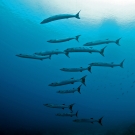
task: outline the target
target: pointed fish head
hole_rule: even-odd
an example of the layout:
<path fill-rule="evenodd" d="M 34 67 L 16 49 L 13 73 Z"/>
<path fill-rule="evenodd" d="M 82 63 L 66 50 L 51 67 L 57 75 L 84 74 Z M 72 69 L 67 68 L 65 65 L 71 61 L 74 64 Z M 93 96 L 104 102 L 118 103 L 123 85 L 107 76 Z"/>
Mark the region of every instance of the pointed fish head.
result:
<path fill-rule="evenodd" d="M 67 49 L 63 51 L 68 52 L 75 50 L 74 49 L 74 48 L 67 48 Z"/>
<path fill-rule="evenodd" d="M 60 89 L 59 91 L 56 92 L 59 93 L 60 93 Z"/>
<path fill-rule="evenodd" d="M 59 70 L 63 71 L 67 68 L 62 68 Z"/>
<path fill-rule="evenodd" d="M 16 56 L 20 57 L 21 56 L 23 55 L 21 54 L 16 54 Z"/>
<path fill-rule="evenodd" d="M 78 119 L 74 119 L 73 122 L 79 122 L 79 120 Z"/>
<path fill-rule="evenodd" d="M 44 106 L 49 107 L 53 107 L 53 104 L 43 104 Z"/>
<path fill-rule="evenodd" d="M 55 82 L 48 85 L 49 86 L 57 86 L 57 84 L 59 83 Z"/>
<path fill-rule="evenodd" d="M 50 42 L 50 43 L 55 41 L 53 40 L 49 40 L 46 42 Z"/>
<path fill-rule="evenodd" d="M 49 106 L 49 104 L 42 104 L 45 106 Z"/>
<path fill-rule="evenodd" d="M 61 116 L 61 114 L 59 113 L 57 113 L 56 116 Z"/>
<path fill-rule="evenodd" d="M 37 52 L 35 53 L 33 54 L 35 55 L 41 55 L 41 52 Z"/>

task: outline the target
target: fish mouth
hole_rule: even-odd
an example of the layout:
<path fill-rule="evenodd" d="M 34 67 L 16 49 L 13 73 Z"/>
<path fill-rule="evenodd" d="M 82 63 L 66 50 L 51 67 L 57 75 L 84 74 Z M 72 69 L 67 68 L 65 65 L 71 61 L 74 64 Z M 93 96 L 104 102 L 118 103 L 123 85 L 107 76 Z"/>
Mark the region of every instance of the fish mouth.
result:
<path fill-rule="evenodd" d="M 75 120 L 73 120 L 73 122 L 78 122 Z"/>
<path fill-rule="evenodd" d="M 42 105 L 47 106 L 49 104 L 44 104 Z"/>
<path fill-rule="evenodd" d="M 43 22 L 43 21 L 39 23 L 41 24 L 45 23 Z"/>

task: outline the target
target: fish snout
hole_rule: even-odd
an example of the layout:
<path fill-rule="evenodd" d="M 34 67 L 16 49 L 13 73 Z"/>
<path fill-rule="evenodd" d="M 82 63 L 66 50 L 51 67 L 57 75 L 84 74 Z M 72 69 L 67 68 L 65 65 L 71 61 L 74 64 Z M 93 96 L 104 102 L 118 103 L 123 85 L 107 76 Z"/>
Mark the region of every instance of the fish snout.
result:
<path fill-rule="evenodd" d="M 63 68 L 59 69 L 62 71 L 65 69 Z"/>
<path fill-rule="evenodd" d="M 77 122 L 76 118 L 74 121 L 73 119 L 73 122 Z"/>
<path fill-rule="evenodd" d="M 43 104 L 44 106 L 48 106 L 48 104 Z"/>
<path fill-rule="evenodd" d="M 54 83 L 52 83 L 47 86 L 54 86 Z"/>

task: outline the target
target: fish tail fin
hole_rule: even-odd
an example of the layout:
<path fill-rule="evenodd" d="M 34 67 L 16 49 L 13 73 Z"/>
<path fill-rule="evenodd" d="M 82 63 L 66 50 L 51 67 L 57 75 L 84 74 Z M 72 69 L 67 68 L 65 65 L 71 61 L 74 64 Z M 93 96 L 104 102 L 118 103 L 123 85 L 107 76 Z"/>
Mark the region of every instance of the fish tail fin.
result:
<path fill-rule="evenodd" d="M 88 70 L 91 74 L 92 73 L 91 70 L 91 64 L 88 68 Z"/>
<path fill-rule="evenodd" d="M 103 57 L 104 55 L 104 51 L 107 46 L 105 46 L 105 47 L 101 49 L 100 53 Z"/>
<path fill-rule="evenodd" d="M 51 55 L 49 55 L 49 59 L 51 60 Z"/>
<path fill-rule="evenodd" d="M 120 46 L 119 42 L 121 38 L 120 38 L 116 40 L 116 44 L 119 46 Z"/>
<path fill-rule="evenodd" d="M 65 54 L 68 58 L 70 58 L 69 55 L 68 51 L 67 53 L 66 51 Z"/>
<path fill-rule="evenodd" d="M 77 88 L 79 93 L 81 94 L 80 90 L 82 85 L 81 85 Z"/>
<path fill-rule="evenodd" d="M 72 108 L 74 104 L 74 103 L 70 105 L 69 106 L 69 110 L 70 108 L 71 112 L 73 112 Z"/>
<path fill-rule="evenodd" d="M 79 37 L 82 35 L 78 35 L 74 38 L 79 42 Z"/>
<path fill-rule="evenodd" d="M 85 75 L 85 76 L 81 78 L 81 82 L 86 86 L 85 81 L 85 79 L 87 75 Z"/>
<path fill-rule="evenodd" d="M 120 63 L 120 67 L 123 68 L 123 64 L 125 60 L 125 59 Z"/>
<path fill-rule="evenodd" d="M 76 14 L 75 18 L 76 17 L 78 19 L 80 19 L 79 14 L 81 10 Z"/>
<path fill-rule="evenodd" d="M 101 117 L 98 121 L 99 124 L 102 125 L 102 121 L 103 117 Z"/>
<path fill-rule="evenodd" d="M 78 117 L 78 110 L 76 113 L 76 117 Z"/>

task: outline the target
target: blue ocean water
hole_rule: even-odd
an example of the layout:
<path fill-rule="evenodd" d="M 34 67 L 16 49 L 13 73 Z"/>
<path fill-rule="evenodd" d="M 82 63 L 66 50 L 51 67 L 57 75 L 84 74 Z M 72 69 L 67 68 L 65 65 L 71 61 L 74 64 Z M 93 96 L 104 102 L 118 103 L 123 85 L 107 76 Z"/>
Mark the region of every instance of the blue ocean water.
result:
<path fill-rule="evenodd" d="M 78 7 L 77 4 L 75 9 L 62 12 L 62 10 L 57 10 L 62 6 L 55 3 L 61 0 L 56 0 L 52 3 L 46 0 L 44 4 L 44 8 L 36 1 L 30 4 L 29 2 L 20 0 L 1 0 L 0 5 L 0 11 L 1 15 L 0 24 L 0 29 L 1 31 L 0 38 L 0 104 L 1 108 L 0 113 L 0 135 L 9 134 L 58 134 L 56 135 L 65 134 L 91 134 L 95 135 L 100 134 L 132 134 L 135 130 L 135 125 L 132 131 L 129 132 L 129 127 L 135 123 L 135 54 L 134 56 L 135 48 L 135 25 L 133 21 L 119 23 L 118 18 L 109 17 L 102 20 L 98 23 L 88 17 L 83 17 L 85 10 L 84 5 Z M 119 46 L 114 43 L 95 46 L 92 48 L 99 49 L 107 46 L 104 53 L 104 57 L 98 53 L 69 53 L 70 59 L 63 54 L 57 55 L 52 55 L 51 60 L 47 59 L 42 61 L 38 60 L 18 58 L 15 54 L 32 54 L 36 52 L 50 51 L 58 49 L 58 50 L 63 51 L 68 48 L 75 47 L 81 47 L 87 42 L 106 39 L 115 40 L 121 38 Z M 60 117 L 55 115 L 58 113 L 69 113 L 70 109 L 65 109 L 49 108 L 43 105 L 48 103 L 55 104 L 64 104 L 68 105 L 75 103 L 73 107 L 73 111 L 75 114 L 78 110 L 78 119 L 85 118 L 93 118 L 98 120 L 99 118 L 103 117 L 102 122 L 103 126 L 97 123 L 76 123 L 72 121 L 77 117 Z M 92 67 L 92 73 L 87 71 L 79 72 L 64 72 L 60 70 L 61 68 L 84 67 L 88 67 L 88 63 L 97 62 L 120 63 L 124 58 L 124 68 L 118 67 L 114 68 L 100 67 Z M 57 82 L 73 78 L 78 79 L 86 75 L 86 86 L 82 85 L 80 94 L 76 92 L 72 94 L 59 94 L 55 91 L 76 88 L 81 84 L 80 82 L 72 84 L 55 87 L 47 86 L 53 82 Z M 47 24 L 39 24 L 42 20 L 53 15 L 67 13 L 76 14 L 80 10 L 80 19 L 75 18 L 51 22 Z M 77 35 L 81 35 L 78 43 L 75 39 L 68 42 L 54 44 L 46 42 L 51 39 L 57 39 L 76 36 Z M 66 0 L 65 5 L 72 7 Z M 122 14 L 122 18 L 126 18 L 126 15 Z"/>

